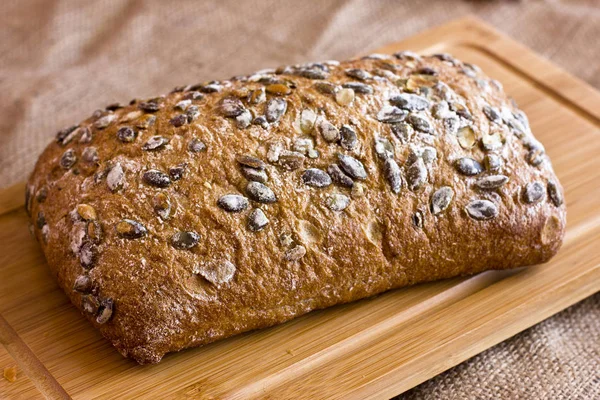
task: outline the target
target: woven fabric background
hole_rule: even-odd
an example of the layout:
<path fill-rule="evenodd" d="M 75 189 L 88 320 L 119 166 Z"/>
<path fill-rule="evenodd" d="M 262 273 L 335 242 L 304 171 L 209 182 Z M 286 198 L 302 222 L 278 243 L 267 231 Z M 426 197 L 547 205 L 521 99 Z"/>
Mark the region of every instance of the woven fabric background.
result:
<path fill-rule="evenodd" d="M 125 102 L 136 96 L 141 98 L 163 93 L 177 85 L 227 77 L 267 67 L 323 59 L 343 59 L 363 53 L 471 12 L 596 87 L 600 88 L 600 0 L 492 1 L 370 1 L 366 0 L 302 1 L 151 1 L 2 0 L 0 6 L 0 188 L 26 179 L 38 155 L 58 130 L 87 117 L 96 109 L 117 101 Z M 466 399 L 473 398 L 556 398 L 575 399 L 600 398 L 600 298 L 598 294 L 577 305 L 419 386 L 402 397 L 407 399 L 436 398 Z"/>

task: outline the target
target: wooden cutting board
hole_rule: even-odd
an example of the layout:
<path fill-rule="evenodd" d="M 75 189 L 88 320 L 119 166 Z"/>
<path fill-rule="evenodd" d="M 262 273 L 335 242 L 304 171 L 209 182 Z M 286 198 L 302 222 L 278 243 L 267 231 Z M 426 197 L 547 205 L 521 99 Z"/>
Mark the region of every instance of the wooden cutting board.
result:
<path fill-rule="evenodd" d="M 488 272 L 473 277 L 449 280 L 392 291 L 371 299 L 315 312 L 282 325 L 167 356 L 159 365 L 140 366 L 120 356 L 71 305 L 52 279 L 36 242 L 29 235 L 23 204 L 23 184 L 0 191 L 0 340 L 7 351 L 0 348 L 0 368 L 19 363 L 19 378 L 14 384 L 0 378 L 0 398 L 72 397 L 77 398 L 208 398 L 247 399 L 388 398 L 410 388 L 600 290 L 600 93 L 475 19 L 468 17 L 379 50 L 388 54 L 405 48 L 427 53 L 444 51 L 481 66 L 488 75 L 501 81 L 529 117 L 535 135 L 544 143 L 566 192 L 568 223 L 566 240 L 559 254 L 548 264 L 507 272 Z"/>

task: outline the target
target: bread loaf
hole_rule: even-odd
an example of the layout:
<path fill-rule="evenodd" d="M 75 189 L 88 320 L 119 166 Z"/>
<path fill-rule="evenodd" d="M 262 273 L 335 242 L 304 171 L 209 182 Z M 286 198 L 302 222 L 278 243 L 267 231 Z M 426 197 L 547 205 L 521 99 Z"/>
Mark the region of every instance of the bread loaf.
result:
<path fill-rule="evenodd" d="M 479 68 L 442 53 L 427 57 L 403 51 L 392 56 L 374 55 L 342 63 L 332 61 L 283 67 L 240 77 L 177 88 L 165 96 L 109 106 L 77 125 L 61 130 L 41 155 L 26 187 L 26 203 L 35 235 L 60 286 L 82 312 L 123 355 L 142 363 L 156 363 L 168 352 L 205 344 L 237 333 L 278 324 L 315 309 L 345 303 L 415 283 L 545 262 L 559 250 L 567 221 L 562 189 L 540 142 L 533 137 L 526 115 L 505 95 L 500 83 L 485 76 Z"/>

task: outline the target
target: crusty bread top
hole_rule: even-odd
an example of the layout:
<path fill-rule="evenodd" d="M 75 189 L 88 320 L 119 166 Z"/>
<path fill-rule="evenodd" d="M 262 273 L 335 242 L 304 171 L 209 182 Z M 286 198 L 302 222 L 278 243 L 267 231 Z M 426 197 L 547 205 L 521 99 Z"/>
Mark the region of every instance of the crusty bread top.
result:
<path fill-rule="evenodd" d="M 504 93 L 500 83 L 485 76 L 476 66 L 461 62 L 446 54 L 422 57 L 407 51 L 391 56 L 375 55 L 352 61 L 314 63 L 261 71 L 253 75 L 177 88 L 165 96 L 100 109 L 82 123 L 61 131 L 41 156 L 28 183 L 26 205 L 51 268 L 68 295 L 122 352 L 142 362 L 157 362 L 165 352 L 207 342 L 237 332 L 278 322 L 317 308 L 370 295 L 394 287 L 437 278 L 544 261 L 557 252 L 563 237 L 566 214 L 561 189 L 542 145 L 533 137 L 525 114 Z"/>

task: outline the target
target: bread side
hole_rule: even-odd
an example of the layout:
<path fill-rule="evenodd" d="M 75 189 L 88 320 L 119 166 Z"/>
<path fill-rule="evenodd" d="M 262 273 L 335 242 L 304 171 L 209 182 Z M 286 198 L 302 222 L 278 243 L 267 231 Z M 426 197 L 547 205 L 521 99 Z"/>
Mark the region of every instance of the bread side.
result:
<path fill-rule="evenodd" d="M 82 123 L 61 131 L 40 157 L 27 185 L 26 207 L 32 218 L 33 230 L 58 281 L 71 300 L 121 353 L 141 363 L 157 363 L 165 353 L 203 344 L 241 332 L 277 324 L 316 309 L 367 297 L 390 289 L 426 281 L 545 262 L 556 253 L 562 242 L 567 217 L 561 188 L 542 145 L 532 135 L 526 116 L 504 93 L 499 82 L 489 79 L 476 67 L 444 54 L 422 57 L 407 51 L 391 56 L 375 55 L 352 61 L 315 63 L 262 71 L 252 75 L 179 88 L 164 96 L 100 109 Z"/>

